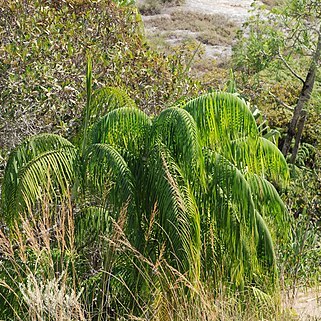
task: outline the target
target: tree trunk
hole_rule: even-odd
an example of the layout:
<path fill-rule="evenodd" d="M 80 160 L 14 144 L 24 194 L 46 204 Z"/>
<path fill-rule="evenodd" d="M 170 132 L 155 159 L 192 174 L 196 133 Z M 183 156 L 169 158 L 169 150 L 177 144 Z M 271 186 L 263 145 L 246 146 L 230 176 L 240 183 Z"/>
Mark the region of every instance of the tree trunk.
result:
<path fill-rule="evenodd" d="M 291 164 L 294 164 L 296 159 L 302 134 L 304 126 L 307 116 L 307 111 L 305 110 L 303 110 L 301 114 L 301 116 L 298 122 L 298 127 L 297 134 L 295 138 L 295 143 L 292 153 L 290 161 Z"/>
<path fill-rule="evenodd" d="M 318 63 L 319 63 L 321 52 L 321 29 L 320 29 L 318 37 L 317 45 L 305 80 L 296 106 L 294 110 L 293 116 L 289 125 L 287 135 L 284 142 L 282 150 L 283 155 L 286 156 L 289 152 L 290 147 L 293 137 L 296 135 L 298 123 L 300 117 L 303 109 L 306 104 L 310 99 L 311 94 L 314 86 L 316 72 Z"/>

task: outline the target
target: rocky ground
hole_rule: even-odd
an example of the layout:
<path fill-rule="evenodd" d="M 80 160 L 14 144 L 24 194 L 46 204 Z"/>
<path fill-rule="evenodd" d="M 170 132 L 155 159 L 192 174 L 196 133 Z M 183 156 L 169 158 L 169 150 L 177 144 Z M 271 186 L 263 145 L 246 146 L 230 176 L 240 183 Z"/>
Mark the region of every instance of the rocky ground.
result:
<path fill-rule="evenodd" d="M 226 16 L 230 19 L 236 22 L 240 25 L 250 16 L 249 10 L 251 9 L 252 0 L 187 0 L 185 4 L 182 6 L 183 10 L 196 11 L 209 14 L 217 14 Z"/>
<path fill-rule="evenodd" d="M 298 318 L 298 320 L 303 321 L 314 321 L 321 320 L 321 296 L 320 289 L 315 288 L 311 289 L 300 289 L 295 296 L 294 300 L 285 300 L 285 306 L 292 308 L 295 314 Z"/>

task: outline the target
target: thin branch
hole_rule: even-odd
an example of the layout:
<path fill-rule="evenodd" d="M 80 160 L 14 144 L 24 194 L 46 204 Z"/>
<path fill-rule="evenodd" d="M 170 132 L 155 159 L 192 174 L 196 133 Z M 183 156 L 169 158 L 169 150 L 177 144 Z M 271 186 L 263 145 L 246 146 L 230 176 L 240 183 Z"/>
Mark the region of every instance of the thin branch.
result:
<path fill-rule="evenodd" d="M 281 60 L 288 69 L 292 74 L 294 76 L 298 79 L 304 84 L 305 82 L 305 80 L 295 72 L 292 68 L 287 62 L 282 55 L 279 49 L 278 51 L 278 55 Z"/>
<path fill-rule="evenodd" d="M 269 91 L 268 93 L 279 103 L 287 109 L 293 112 L 294 111 L 294 107 L 291 107 L 291 106 L 287 104 L 279 98 Z"/>

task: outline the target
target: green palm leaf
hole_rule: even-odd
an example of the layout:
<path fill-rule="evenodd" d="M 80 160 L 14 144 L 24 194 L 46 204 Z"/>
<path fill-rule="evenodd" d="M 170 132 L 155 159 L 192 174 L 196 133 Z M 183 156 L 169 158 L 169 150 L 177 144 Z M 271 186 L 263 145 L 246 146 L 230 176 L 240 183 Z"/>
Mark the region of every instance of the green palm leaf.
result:
<path fill-rule="evenodd" d="M 124 108 L 115 109 L 100 119 L 93 127 L 91 133 L 91 144 L 100 143 L 106 143 L 112 146 L 124 157 L 126 161 L 139 158 L 146 145 L 152 123 L 149 117 L 143 112 L 135 108 L 124 107 Z"/>
<path fill-rule="evenodd" d="M 287 163 L 283 155 L 280 151 L 277 146 L 270 141 L 262 137 L 253 138 L 248 136 L 247 138 L 235 140 L 231 143 L 230 148 L 225 150 L 224 155 L 232 161 L 244 172 L 250 172 L 271 179 L 275 182 L 277 182 L 281 185 L 285 185 L 288 181 L 289 177 L 289 171 Z"/>
<path fill-rule="evenodd" d="M 220 196 L 223 200 L 226 199 L 225 206 L 230 206 L 231 202 L 235 206 L 238 214 L 237 220 L 241 224 L 247 225 L 253 228 L 255 227 L 255 214 L 254 216 L 255 205 L 252 196 L 250 187 L 244 176 L 240 170 L 225 158 L 222 155 L 210 153 L 207 158 L 206 168 L 210 178 L 209 183 L 209 192 L 215 190 L 217 191 L 213 198 Z M 213 199 L 211 204 L 216 204 L 217 208 L 224 209 L 221 218 L 224 221 L 221 223 L 224 228 L 228 227 L 230 218 L 224 211 L 225 209 L 223 205 Z"/>
<path fill-rule="evenodd" d="M 84 163 L 83 172 L 85 176 L 84 179 L 84 188 L 92 200 L 106 208 L 112 206 L 116 206 L 115 210 L 120 210 L 121 207 L 133 198 L 135 188 L 134 187 L 133 176 L 127 164 L 120 154 L 111 146 L 104 144 L 94 144 L 89 147 L 84 156 Z M 105 203 L 109 200 L 109 204 Z"/>
<path fill-rule="evenodd" d="M 87 206 L 81 210 L 75 218 L 75 226 L 77 241 L 77 245 L 80 247 L 85 247 L 101 241 L 100 239 L 102 235 L 108 236 L 111 230 L 110 213 L 106 208 L 97 206 Z"/>
<path fill-rule="evenodd" d="M 88 113 L 89 121 L 89 125 L 94 123 L 109 112 L 115 109 L 126 107 L 137 108 L 135 102 L 128 96 L 126 92 L 118 88 L 110 87 L 104 87 L 94 91 L 91 97 Z M 86 113 L 86 110 L 83 112 Z"/>
<path fill-rule="evenodd" d="M 218 149 L 227 144 L 232 140 L 248 136 L 256 136 L 258 132 L 255 120 L 249 108 L 243 100 L 233 94 L 227 93 L 211 93 L 199 97 L 188 102 L 184 107 L 193 117 L 196 122 L 201 134 L 202 140 L 205 145 Z"/>
<path fill-rule="evenodd" d="M 156 203 L 159 211 L 158 223 L 160 227 L 159 234 L 157 238 L 160 245 L 165 242 L 169 255 L 168 260 L 183 273 L 189 271 L 190 276 L 194 279 L 199 277 L 200 263 L 200 215 L 190 188 L 185 182 L 181 170 L 173 160 L 165 146 L 160 142 L 154 148 L 151 155 L 151 164 L 145 186 L 150 208 Z"/>
<path fill-rule="evenodd" d="M 255 206 L 264 216 L 268 216 L 273 217 L 273 221 L 275 221 L 280 229 L 284 232 L 287 230 L 287 224 L 288 219 L 286 207 L 276 189 L 270 182 L 256 174 L 249 174 L 245 176 L 247 181 L 250 186 Z"/>
<path fill-rule="evenodd" d="M 45 195 L 48 197 L 51 195 L 63 194 L 70 188 L 73 181 L 74 173 L 74 167 L 76 159 L 76 151 L 74 146 L 67 140 L 56 135 L 48 134 L 39 135 L 27 140 L 20 145 L 15 150 L 10 156 L 7 165 L 3 181 L 2 194 L 2 207 L 4 216 L 8 222 L 17 217 L 18 212 L 32 207 L 36 201 Z"/>
<path fill-rule="evenodd" d="M 201 179 L 204 185 L 205 178 L 204 165 L 204 161 L 201 148 L 201 144 L 197 126 L 193 118 L 186 110 L 177 107 L 173 107 L 165 110 L 156 118 L 153 125 L 162 142 L 167 146 L 175 160 L 184 170 L 188 174 L 192 173 L 193 174 L 188 176 L 197 179 Z"/>
<path fill-rule="evenodd" d="M 250 187 L 242 173 L 231 163 L 219 154 L 209 153 L 206 158 L 206 167 L 209 179 L 208 186 L 208 192 L 201 201 L 205 206 L 204 210 L 211 215 L 210 222 L 214 225 L 219 237 L 222 246 L 226 248 L 225 252 L 229 253 L 227 257 L 233 257 L 237 260 L 226 263 L 230 266 L 230 272 L 235 279 L 234 281 L 241 285 L 244 281 L 244 272 L 256 269 L 255 245 L 258 235 L 255 212 L 255 205 L 252 196 Z M 202 231 L 205 233 L 209 226 L 202 225 Z M 223 257 L 227 256 L 223 252 Z M 219 261 L 223 260 L 220 257 Z M 245 250 L 245 243 L 247 252 Z"/>
<path fill-rule="evenodd" d="M 258 255 L 265 264 L 270 268 L 272 268 L 273 273 L 276 273 L 276 259 L 274 247 L 272 238 L 268 227 L 266 223 L 257 210 L 256 212 L 256 216 L 259 235 L 259 240 L 257 248 Z"/>

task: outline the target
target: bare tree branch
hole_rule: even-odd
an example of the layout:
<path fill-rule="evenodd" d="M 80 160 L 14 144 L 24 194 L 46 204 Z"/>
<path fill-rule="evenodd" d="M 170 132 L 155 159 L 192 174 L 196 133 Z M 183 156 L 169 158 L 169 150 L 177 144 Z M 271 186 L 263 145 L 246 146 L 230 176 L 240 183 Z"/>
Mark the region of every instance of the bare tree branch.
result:
<path fill-rule="evenodd" d="M 291 106 L 287 104 L 279 98 L 273 94 L 273 93 L 269 91 L 268 93 L 280 104 L 287 109 L 293 112 L 294 111 L 294 107 L 291 107 Z"/>
<path fill-rule="evenodd" d="M 305 80 L 293 70 L 293 69 L 287 62 L 282 55 L 279 49 L 278 52 L 278 56 L 287 68 L 292 74 L 294 76 L 298 79 L 304 84 L 305 82 Z"/>

